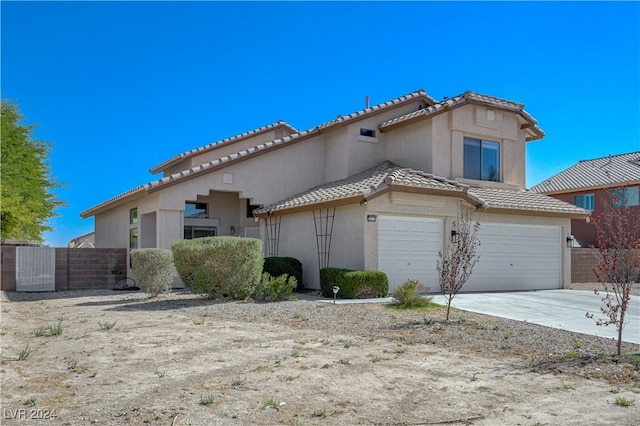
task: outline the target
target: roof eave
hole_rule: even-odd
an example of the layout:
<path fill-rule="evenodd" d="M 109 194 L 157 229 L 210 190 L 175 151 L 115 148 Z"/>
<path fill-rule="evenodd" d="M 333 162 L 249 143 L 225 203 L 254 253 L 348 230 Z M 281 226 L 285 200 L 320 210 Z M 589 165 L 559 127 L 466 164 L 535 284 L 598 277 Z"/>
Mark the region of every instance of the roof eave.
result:
<path fill-rule="evenodd" d="M 80 213 L 81 218 L 86 219 L 90 217 L 94 216 L 117 206 L 141 197 L 146 194 L 144 186 L 140 186 L 125 193 L 110 199 L 93 207 L 81 212 Z"/>
<path fill-rule="evenodd" d="M 584 213 L 562 211 L 544 210 L 519 209 L 515 208 L 505 208 L 494 206 L 485 206 L 480 209 L 483 212 L 501 214 L 523 215 L 530 216 L 562 217 L 572 219 L 584 219 L 592 214 L 586 211 Z"/>

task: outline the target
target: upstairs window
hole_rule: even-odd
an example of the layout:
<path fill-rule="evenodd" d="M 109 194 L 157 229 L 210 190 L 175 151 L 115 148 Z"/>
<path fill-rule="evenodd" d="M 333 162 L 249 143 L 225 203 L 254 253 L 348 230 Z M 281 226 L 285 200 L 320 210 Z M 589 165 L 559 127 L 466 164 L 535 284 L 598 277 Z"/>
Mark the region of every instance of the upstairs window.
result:
<path fill-rule="evenodd" d="M 612 205 L 614 208 L 623 207 L 637 206 L 640 204 L 639 189 L 640 187 L 636 186 L 632 187 L 615 189 L 611 191 L 612 196 Z"/>
<path fill-rule="evenodd" d="M 575 195 L 574 198 L 574 205 L 585 209 L 590 211 L 594 211 L 594 194 L 585 194 L 581 195 Z"/>
<path fill-rule="evenodd" d="M 208 218 L 207 204 L 198 202 L 189 202 L 189 201 L 185 203 L 184 218 Z"/>
<path fill-rule="evenodd" d="M 464 150 L 463 154 L 464 158 L 464 178 L 498 182 L 500 181 L 500 144 L 497 142 L 464 137 Z"/>
<path fill-rule="evenodd" d="M 372 129 L 360 128 L 360 136 L 370 137 L 375 138 L 376 136 L 376 131 Z"/>
<path fill-rule="evenodd" d="M 254 205 L 250 204 L 250 200 L 248 198 L 246 201 L 246 217 L 249 218 L 253 218 L 253 211 L 262 207 L 263 206 L 258 205 Z"/>

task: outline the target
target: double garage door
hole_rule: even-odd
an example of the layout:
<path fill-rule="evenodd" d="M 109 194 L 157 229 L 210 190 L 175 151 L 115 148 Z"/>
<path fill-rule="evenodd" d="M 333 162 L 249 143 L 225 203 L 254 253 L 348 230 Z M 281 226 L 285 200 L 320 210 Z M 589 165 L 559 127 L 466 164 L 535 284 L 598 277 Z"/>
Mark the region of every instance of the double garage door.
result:
<path fill-rule="evenodd" d="M 483 223 L 478 234 L 480 242 L 478 250 L 479 260 L 475 266 L 471 277 L 463 288 L 462 292 L 556 289 L 561 287 L 561 278 L 562 244 L 560 227 L 552 226 Z M 439 280 L 436 266 L 439 252 L 443 249 L 443 223 L 442 219 L 386 216 L 378 216 L 378 269 L 388 274 L 390 285 L 390 292 L 409 279 L 418 280 L 433 292 L 439 292 Z"/>

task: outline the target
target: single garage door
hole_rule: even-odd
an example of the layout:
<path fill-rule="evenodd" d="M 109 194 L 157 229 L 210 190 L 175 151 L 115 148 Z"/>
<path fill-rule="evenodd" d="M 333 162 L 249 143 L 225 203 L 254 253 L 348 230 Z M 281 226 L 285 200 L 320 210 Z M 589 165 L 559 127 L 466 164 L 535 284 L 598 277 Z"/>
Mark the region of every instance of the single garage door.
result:
<path fill-rule="evenodd" d="M 433 291 L 437 291 L 439 287 L 439 281 L 436 269 L 438 254 L 442 249 L 443 224 L 441 219 L 405 217 L 378 216 L 378 262 L 379 270 L 385 272 L 389 279 L 390 294 L 408 279 L 418 280 Z"/>
<path fill-rule="evenodd" d="M 480 257 L 473 270 L 472 275 L 463 288 L 462 292 L 535 290 L 544 289 L 556 289 L 561 287 L 562 240 L 560 227 L 552 226 L 501 224 L 490 224 L 482 223 L 478 235 L 481 244 L 478 250 Z"/>

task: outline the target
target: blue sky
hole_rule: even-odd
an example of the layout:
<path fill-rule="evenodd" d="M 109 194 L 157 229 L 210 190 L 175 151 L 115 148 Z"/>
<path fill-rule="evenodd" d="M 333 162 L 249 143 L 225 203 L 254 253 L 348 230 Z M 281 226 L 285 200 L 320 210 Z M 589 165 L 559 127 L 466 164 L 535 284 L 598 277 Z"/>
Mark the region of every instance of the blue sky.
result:
<path fill-rule="evenodd" d="M 52 174 L 67 187 L 59 190 L 59 198 L 69 204 L 52 223 L 56 231 L 46 234 L 47 244 L 64 247 L 71 238 L 93 231 L 93 220 L 80 219 L 79 212 L 152 179 L 149 168 L 179 153 L 283 119 L 301 130 L 363 108 L 366 95 L 375 105 L 421 88 L 438 100 L 471 90 L 523 103 L 548 136 L 527 146 L 527 188 L 581 160 L 640 150 L 640 2 L 403 2 L 12 2 L 1 2 L 1 97 L 17 102 L 27 122 L 39 125 L 34 137 L 54 143 L 50 159 Z"/>

